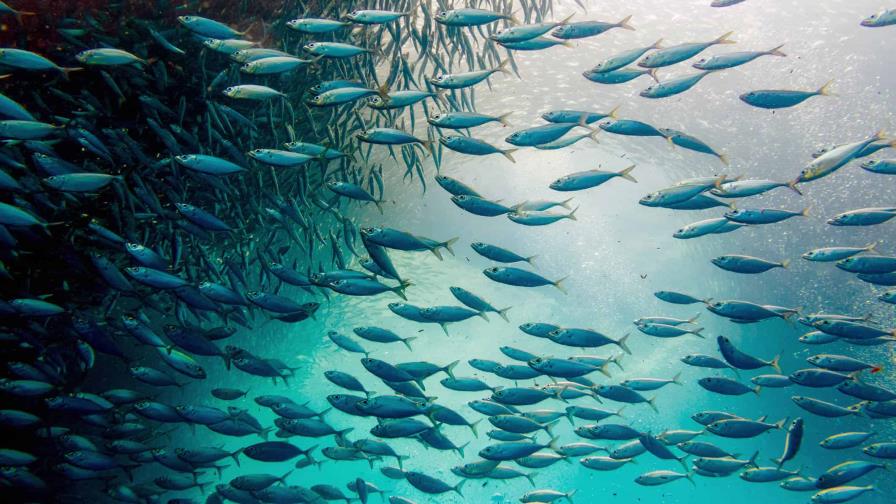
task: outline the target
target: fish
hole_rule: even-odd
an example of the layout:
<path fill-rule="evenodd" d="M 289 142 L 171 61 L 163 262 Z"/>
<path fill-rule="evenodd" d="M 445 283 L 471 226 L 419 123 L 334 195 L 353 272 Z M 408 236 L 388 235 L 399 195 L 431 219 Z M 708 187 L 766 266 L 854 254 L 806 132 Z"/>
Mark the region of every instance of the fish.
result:
<path fill-rule="evenodd" d="M 739 96 L 740 100 L 752 106 L 767 109 L 773 109 L 788 108 L 797 105 L 814 96 L 831 96 L 830 87 L 833 81 L 829 81 L 814 91 L 782 90 L 758 90 L 745 93 Z"/>
<path fill-rule="evenodd" d="M 736 43 L 729 38 L 734 32 L 728 32 L 711 41 L 705 42 L 696 42 L 684 43 L 659 49 L 649 54 L 640 60 L 636 65 L 646 68 L 657 68 L 672 65 L 689 59 L 706 49 L 714 45 Z"/>

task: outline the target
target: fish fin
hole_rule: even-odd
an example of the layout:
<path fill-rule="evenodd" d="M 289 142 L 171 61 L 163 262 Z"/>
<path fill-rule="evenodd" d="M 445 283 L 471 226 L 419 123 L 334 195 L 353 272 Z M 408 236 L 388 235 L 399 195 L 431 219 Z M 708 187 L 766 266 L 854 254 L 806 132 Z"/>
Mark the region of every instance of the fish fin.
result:
<path fill-rule="evenodd" d="M 761 386 L 757 385 L 756 387 L 752 389 L 752 392 L 758 396 L 759 396 L 762 388 Z"/>
<path fill-rule="evenodd" d="M 652 68 L 648 70 L 645 73 L 655 80 L 655 82 L 659 83 L 660 82 L 656 74 L 657 70 L 656 68 Z M 668 139 L 671 143 L 671 139 L 667 137 L 667 141 Z"/>
<path fill-rule="evenodd" d="M 477 316 L 481 317 L 483 319 L 488 322 L 490 321 L 486 313 L 482 311 L 481 311 L 477 313 Z"/>
<path fill-rule="evenodd" d="M 570 209 L 569 204 L 574 198 L 570 197 L 572 198 L 569 198 L 560 202 L 560 206 L 564 207 L 562 208 Z"/>
<path fill-rule="evenodd" d="M 730 160 L 729 157 L 725 154 L 718 154 L 717 156 L 722 163 L 727 166 L 731 165 L 730 164 Z"/>
<path fill-rule="evenodd" d="M 610 359 L 620 370 L 624 371 L 624 369 L 621 364 L 620 362 L 623 357 L 626 354 L 622 353 L 620 354 L 615 356 Z"/>
<path fill-rule="evenodd" d="M 605 361 L 603 365 L 598 368 L 598 371 L 609 378 L 611 378 L 611 376 L 607 369 L 609 365 L 610 361 L 609 359 Z"/>
<path fill-rule="evenodd" d="M 576 207 L 568 214 L 563 217 L 576 221 L 577 219 L 575 216 L 576 211 L 580 208 L 578 207 Z"/>
<path fill-rule="evenodd" d="M 501 123 L 504 127 L 509 127 L 513 125 L 508 121 L 509 116 L 513 114 L 514 112 L 512 111 L 507 113 L 497 116 L 497 121 Z"/>
<path fill-rule="evenodd" d="M 800 215 L 805 217 L 809 216 L 809 212 L 810 208 L 811 207 L 807 206 L 800 212 Z"/>
<path fill-rule="evenodd" d="M 561 45 L 567 48 L 574 48 L 575 46 L 572 40 L 565 40 L 559 43 Z"/>
<path fill-rule="evenodd" d="M 510 149 L 502 150 L 499 152 L 510 161 L 514 164 L 516 162 L 512 155 L 512 153 L 518 150 L 519 149 L 513 148 Z"/>
<path fill-rule="evenodd" d="M 785 45 L 783 44 L 780 45 L 767 51 L 767 54 L 770 55 L 775 56 L 784 57 L 788 56 L 783 52 L 779 50 Z"/>
<path fill-rule="evenodd" d="M 484 419 L 480 419 L 468 425 L 474 435 L 474 437 L 478 438 L 478 434 L 477 425 Z"/>
<path fill-rule="evenodd" d="M 627 333 L 626 335 L 619 339 L 616 343 L 624 352 L 630 355 L 632 355 L 632 353 L 626 343 L 625 343 L 628 338 L 630 335 L 630 333 Z"/>
<path fill-rule="evenodd" d="M 534 261 L 539 256 L 537 255 L 533 255 L 526 258 L 525 259 L 526 262 L 531 266 L 535 268 L 537 268 L 537 267 Z"/>
<path fill-rule="evenodd" d="M 456 448 L 456 450 L 461 457 L 462 459 L 465 455 L 464 454 L 464 448 L 471 443 L 470 442 L 469 440 L 468 442 Z"/>
<path fill-rule="evenodd" d="M 553 282 L 552 281 L 552 285 L 565 294 L 569 294 L 565 288 L 561 283 L 569 277 L 567 276 Z"/>
<path fill-rule="evenodd" d="M 453 244 L 459 240 L 459 237 L 454 237 L 438 245 L 441 247 L 443 247 L 453 256 L 455 255 L 453 250 L 451 247 Z"/>
<path fill-rule="evenodd" d="M 834 80 L 830 80 L 820 87 L 816 93 L 821 96 L 836 96 L 830 90 L 830 86 L 832 85 L 833 81 Z"/>
<path fill-rule="evenodd" d="M 452 488 L 452 490 L 458 494 L 458 495 L 463 496 L 462 491 L 463 486 L 465 485 L 467 481 L 466 479 L 462 479 L 459 483 Z"/>
<path fill-rule="evenodd" d="M 661 45 L 664 39 L 662 38 L 660 38 L 650 46 L 650 48 L 655 49 L 661 49 L 663 48 L 662 45 Z"/>
<path fill-rule="evenodd" d="M 443 370 L 448 376 L 453 378 L 454 377 L 453 373 L 453 369 L 459 364 L 460 360 L 456 360 L 446 366 Z"/>
<path fill-rule="evenodd" d="M 447 329 L 447 323 L 441 322 L 439 322 L 439 324 L 446 336 L 450 336 Z"/>
<path fill-rule="evenodd" d="M 700 315 L 700 312 L 693 317 L 687 320 L 686 323 L 691 324 L 693 324 L 695 321 L 699 319 Z"/>
<path fill-rule="evenodd" d="M 437 257 L 440 261 L 444 259 L 438 249 L 439 248 L 438 246 L 431 249 L 430 248 L 430 252 Z"/>
<path fill-rule="evenodd" d="M 656 399 L 656 396 L 653 397 L 647 400 L 648 405 L 656 412 L 658 413 L 658 410 L 655 403 Z"/>
<path fill-rule="evenodd" d="M 417 337 L 409 337 L 402 339 L 402 341 L 409 351 L 413 351 L 413 350 L 410 344 L 410 341 L 417 339 Z"/>
<path fill-rule="evenodd" d="M 791 262 L 790 259 L 785 259 L 785 260 L 781 262 L 781 267 L 787 269 L 789 266 Z"/>
<path fill-rule="evenodd" d="M 549 441 L 547 447 L 548 448 L 556 452 L 559 447 L 558 445 L 559 437 L 557 436 L 552 436 Z"/>
<path fill-rule="evenodd" d="M 795 192 L 799 195 L 803 196 L 803 193 L 797 188 L 798 180 L 794 180 L 787 183 L 787 187 Z"/>
<path fill-rule="evenodd" d="M 701 338 L 705 339 L 705 335 L 704 337 L 701 333 L 704 329 L 705 328 L 699 327 L 694 330 L 690 332 L 693 334 Z"/>
<path fill-rule="evenodd" d="M 672 383 L 679 385 L 682 385 L 682 382 L 680 380 L 681 374 L 680 370 L 672 379 Z"/>
<path fill-rule="evenodd" d="M 876 252 L 876 246 L 880 243 L 876 241 L 868 244 L 863 247 L 864 251 L 869 252 Z"/>
<path fill-rule="evenodd" d="M 636 183 L 639 182 L 630 174 L 637 165 L 633 164 L 632 165 L 618 172 L 618 176 L 626 180 Z"/>
<path fill-rule="evenodd" d="M 737 42 L 729 38 L 733 33 L 733 31 L 729 31 L 713 41 L 713 44 L 733 44 Z"/>
<path fill-rule="evenodd" d="M 595 128 L 591 130 L 591 131 L 587 136 L 588 138 L 597 143 L 599 143 L 598 138 L 597 140 L 598 135 L 602 130 L 599 128 Z"/>
<path fill-rule="evenodd" d="M 505 308 L 497 311 L 498 315 L 507 322 L 509 323 L 509 320 L 506 314 L 506 313 L 513 307 L 509 306 Z"/>
<path fill-rule="evenodd" d="M 769 364 L 780 374 L 781 373 L 781 369 L 779 363 L 781 357 L 780 355 L 776 355 Z"/>
<path fill-rule="evenodd" d="M 635 31 L 635 28 L 629 24 L 629 22 L 632 17 L 632 15 L 628 15 L 617 23 L 616 25 L 621 28 L 632 31 Z"/>
<path fill-rule="evenodd" d="M 512 73 L 507 67 L 510 61 L 510 59 L 509 58 L 500 62 L 498 67 L 494 70 L 503 73 L 507 75 L 512 75 Z"/>
<path fill-rule="evenodd" d="M 751 457 L 745 465 L 750 465 L 754 467 L 758 468 L 758 466 L 756 462 L 756 460 L 759 454 L 759 453 L 758 449 Z"/>

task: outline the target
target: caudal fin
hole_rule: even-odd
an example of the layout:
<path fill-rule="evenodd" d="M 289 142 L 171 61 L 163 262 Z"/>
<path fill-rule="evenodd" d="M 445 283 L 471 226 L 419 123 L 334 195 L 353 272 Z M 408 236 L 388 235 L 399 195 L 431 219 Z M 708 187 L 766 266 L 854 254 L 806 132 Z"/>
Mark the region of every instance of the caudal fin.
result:
<path fill-rule="evenodd" d="M 616 344 L 618 346 L 627 354 L 632 355 L 632 353 L 626 343 L 626 341 L 630 335 L 630 333 L 628 333 L 617 341 Z"/>
<path fill-rule="evenodd" d="M 618 172 L 618 176 L 626 180 L 636 183 L 638 182 L 631 174 L 636 165 L 632 164 L 632 165 Z"/>
<path fill-rule="evenodd" d="M 497 311 L 498 315 L 507 322 L 509 323 L 509 320 L 506 314 L 512 307 L 511 308 L 510 306 L 503 309 Z"/>
<path fill-rule="evenodd" d="M 628 30 L 635 31 L 635 29 L 631 24 L 630 26 L 629 22 L 633 15 L 629 15 L 624 18 L 617 23 L 617 26 L 624 29 Z"/>
<path fill-rule="evenodd" d="M 567 276 L 553 282 L 552 281 L 552 285 L 565 294 L 569 294 L 565 288 L 561 283 L 569 277 Z"/>
<path fill-rule="evenodd" d="M 509 149 L 503 150 L 500 151 L 502 155 L 506 157 L 507 159 L 513 163 L 515 163 L 516 162 L 512 155 L 512 153 L 519 149 L 513 148 Z"/>
<path fill-rule="evenodd" d="M 820 87 L 816 93 L 817 94 L 821 96 L 834 96 L 834 95 L 830 90 L 830 86 L 832 85 L 833 81 L 834 80 L 830 80 Z"/>
<path fill-rule="evenodd" d="M 713 41 L 713 44 L 733 44 L 737 42 L 729 38 L 733 33 L 733 31 L 729 31 Z"/>
<path fill-rule="evenodd" d="M 509 116 L 513 114 L 513 111 L 500 115 L 497 117 L 497 121 L 501 123 L 503 126 L 508 127 L 512 126 L 510 122 L 508 120 Z"/>
<path fill-rule="evenodd" d="M 780 45 L 765 52 L 769 55 L 782 57 L 786 57 L 787 55 L 779 49 L 783 48 L 784 43 Z"/>

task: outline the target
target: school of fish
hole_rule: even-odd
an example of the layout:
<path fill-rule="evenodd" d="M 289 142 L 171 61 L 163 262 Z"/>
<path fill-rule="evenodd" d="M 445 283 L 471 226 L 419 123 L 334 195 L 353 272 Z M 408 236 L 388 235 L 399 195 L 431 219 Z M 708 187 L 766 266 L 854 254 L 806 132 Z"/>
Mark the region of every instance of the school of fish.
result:
<path fill-rule="evenodd" d="M 576 220 L 577 207 L 567 193 L 637 182 L 634 164 L 617 171 L 584 168 L 557 179 L 544 190 L 558 197 L 511 202 L 486 198 L 464 181 L 438 173 L 444 156 L 483 156 L 512 163 L 529 148 L 555 150 L 608 135 L 655 137 L 728 169 L 729 156 L 688 133 L 621 116 L 626 104 L 611 110 L 547 110 L 538 126 L 515 129 L 512 116 L 477 113 L 475 94 L 511 78 L 526 78 L 513 60 L 515 51 L 574 50 L 576 40 L 637 28 L 637 19 L 598 20 L 577 0 L 581 13 L 556 17 L 552 0 L 381 0 L 290 2 L 271 19 L 234 26 L 197 5 L 160 19 L 132 19 L 111 35 L 105 18 L 56 19 L 58 43 L 42 54 L 25 45 L 0 47 L 0 272 L 7 298 L 0 302 L 4 364 L 0 384 L 0 481 L 11 502 L 194 502 L 279 503 L 367 502 L 375 492 L 391 504 L 433 503 L 475 481 L 512 480 L 514 499 L 524 503 L 572 502 L 578 489 L 545 486 L 536 472 L 563 461 L 565 470 L 614 471 L 641 456 L 652 460 L 631 484 L 655 486 L 733 475 L 749 483 L 779 483 L 782 492 L 804 492 L 812 503 L 840 503 L 878 492 L 870 479 L 896 457 L 896 441 L 867 432 L 837 432 L 824 439 L 804 439 L 804 425 L 847 417 L 896 418 L 896 390 L 873 376 L 882 368 L 848 353 L 850 348 L 893 344 L 896 330 L 860 314 L 815 313 L 812 307 L 774 306 L 764 300 L 712 299 L 668 289 L 652 294 L 666 303 L 706 308 L 690 319 L 644 314 L 627 335 L 543 322 L 550 314 L 526 314 L 519 332 L 554 343 L 550 356 L 501 345 L 505 363 L 475 357 L 477 348 L 456 348 L 440 362 L 386 360 L 376 349 L 394 343 L 412 352 L 417 338 L 377 326 L 334 327 L 317 337 L 361 361 L 363 376 L 333 369 L 289 388 L 301 369 L 294 362 L 239 346 L 243 334 L 268 323 L 300 326 L 339 296 L 381 296 L 389 315 L 445 331 L 473 317 L 510 324 L 509 309 L 489 303 L 489 294 L 451 286 L 455 305 L 414 305 L 414 274 L 398 270 L 389 256 L 422 251 L 449 268 L 459 241 L 433 228 L 431 237 L 351 217 L 358 204 L 382 212 L 391 197 L 383 172 L 400 166 L 407 184 L 437 184 L 460 210 L 479 217 L 505 217 L 525 228 Z M 896 138 L 869 121 L 865 138 L 847 138 L 812 155 L 786 180 L 753 179 L 737 174 L 697 176 L 642 196 L 638 205 L 684 211 L 717 209 L 719 215 L 668 232 L 682 240 L 805 218 L 811 209 L 799 201 L 814 182 L 850 165 L 875 174 L 896 175 L 896 160 L 869 156 L 896 147 Z M 687 92 L 705 78 L 763 57 L 787 58 L 783 45 L 702 56 L 710 47 L 734 44 L 737 25 L 699 42 L 662 41 L 618 53 L 577 76 L 579 87 L 621 84 L 646 75 L 652 83 L 632 99 L 661 99 Z M 655 398 L 667 385 L 720 395 L 779 394 L 806 412 L 803 418 L 781 418 L 766 410 L 743 417 L 724 411 L 688 411 L 694 423 L 656 432 L 639 431 L 627 419 L 656 412 Z M 844 342 L 843 353 L 813 353 L 802 369 L 781 369 L 778 355 L 749 355 L 727 336 L 705 334 L 699 319 L 714 316 L 747 325 L 779 318 L 805 327 L 805 345 Z M 634 338 L 703 338 L 719 351 L 682 356 L 681 364 L 706 371 L 698 381 L 627 375 L 628 340 Z M 830 263 L 861 281 L 888 288 L 875 302 L 896 304 L 896 257 L 877 250 L 877 242 L 799 251 L 801 262 Z M 551 288 L 566 294 L 563 279 L 538 273 L 532 256 L 464 235 L 472 251 L 495 264 L 481 272 L 500 289 Z M 747 106 L 780 110 L 832 95 L 836 80 L 811 89 L 745 89 L 738 97 Z M 727 254 L 710 260 L 726 274 L 756 275 L 791 264 L 789 258 Z M 167 393 L 224 373 L 239 373 L 246 387 L 216 389 L 203 401 L 180 404 Z M 896 216 L 896 206 L 882 204 L 829 216 L 830 226 L 883 226 Z M 805 441 L 842 453 L 844 461 L 817 475 L 802 471 L 800 449 Z M 403 452 L 409 442 L 460 456 L 439 468 L 454 475 L 447 481 Z M 780 430 L 780 453 L 733 454 L 725 441 L 750 439 Z M 171 433 L 207 429 L 238 448 L 170 444 Z M 9 31 L 24 30 L 40 14 L 0 2 Z M 856 25 L 894 33 L 896 9 L 857 16 Z M 794 204 L 786 209 L 753 206 L 748 198 L 775 190 L 792 192 Z M 457 412 L 428 392 L 435 385 L 469 395 L 467 411 Z M 314 482 L 315 465 L 345 464 L 345 480 Z M 513 128 L 501 146 L 476 138 L 479 127 Z M 676 64 L 696 69 L 685 77 L 661 79 L 656 71 Z M 226 477 L 247 460 L 268 464 L 271 470 Z M 836 403 L 812 397 L 816 388 L 834 388 L 843 396 Z M 490 443 L 474 455 L 463 448 L 482 433 Z M 369 481 L 374 473 L 395 481 L 388 491 Z M 283 393 L 255 394 L 251 389 L 273 382 Z M 710 8 L 732 7 L 744 0 L 713 0 Z M 268 409 L 277 417 L 270 425 L 255 418 Z"/>

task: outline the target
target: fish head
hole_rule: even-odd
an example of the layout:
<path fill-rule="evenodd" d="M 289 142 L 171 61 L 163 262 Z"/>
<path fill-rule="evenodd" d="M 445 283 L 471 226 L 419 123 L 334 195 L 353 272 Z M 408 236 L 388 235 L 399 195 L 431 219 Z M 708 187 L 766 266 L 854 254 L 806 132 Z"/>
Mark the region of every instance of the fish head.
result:
<path fill-rule="evenodd" d="M 51 408 L 55 406 L 61 405 L 63 401 L 62 397 L 56 396 L 52 397 L 49 397 L 44 400 L 47 406 Z"/>
<path fill-rule="evenodd" d="M 839 261 L 838 264 L 839 265 L 845 266 L 849 266 L 857 262 L 857 258 L 853 257 L 849 257 Z"/>
<path fill-rule="evenodd" d="M 456 143 L 460 140 L 456 140 L 461 137 L 445 136 L 444 136 L 439 138 L 439 142 L 443 145 L 451 147 L 449 146 Z"/>
<path fill-rule="evenodd" d="M 740 95 L 740 99 L 746 101 L 752 99 L 756 96 L 757 96 L 757 93 L 753 91 L 745 93 L 744 93 Z"/>
<path fill-rule="evenodd" d="M 650 85 L 650 86 L 640 92 L 639 95 L 643 97 L 650 97 L 654 93 L 656 89 L 656 85 Z"/>
<path fill-rule="evenodd" d="M 240 96 L 240 90 L 238 87 L 234 86 L 229 86 L 222 91 L 222 94 L 231 98 L 236 98 Z"/>
<path fill-rule="evenodd" d="M 514 141 L 518 141 L 521 137 L 522 136 L 521 132 L 514 132 L 507 136 L 505 140 L 509 143 L 513 143 Z"/>
<path fill-rule="evenodd" d="M 434 85 L 438 85 L 444 82 L 447 78 L 447 76 L 443 75 L 433 75 L 429 80 L 430 83 Z"/>
<path fill-rule="evenodd" d="M 866 169 L 871 168 L 879 164 L 879 160 L 869 160 L 862 163 L 861 162 L 861 167 Z"/>
<path fill-rule="evenodd" d="M 721 256 L 711 259 L 712 263 L 718 266 L 723 266 L 732 262 L 732 258 L 729 256 Z"/>
<path fill-rule="evenodd" d="M 801 257 L 805 259 L 810 260 L 816 257 L 818 254 L 813 250 L 814 251 L 809 251 L 801 255 Z"/>
<path fill-rule="evenodd" d="M 347 284 L 347 280 L 343 279 L 340 279 L 330 282 L 330 286 L 341 287 Z"/>
<path fill-rule="evenodd" d="M 321 106 L 325 104 L 326 102 L 325 97 L 322 95 L 317 95 L 312 97 L 311 97 L 307 100 L 307 104 L 308 103 L 315 106 Z"/>
<path fill-rule="evenodd" d="M 448 21 L 452 18 L 453 18 L 453 12 L 442 11 L 438 11 L 434 17 L 435 20 L 439 22 L 443 22 Z"/>
<path fill-rule="evenodd" d="M 251 74 L 256 72 L 258 68 L 259 64 L 256 62 L 251 62 L 243 64 L 240 68 L 240 71 Z"/>
<path fill-rule="evenodd" d="M 455 196 L 451 196 L 451 200 L 456 203 L 464 203 L 470 200 L 470 197 L 467 195 L 453 195 Z"/>
<path fill-rule="evenodd" d="M 312 52 L 320 45 L 316 42 L 309 42 L 303 46 L 303 49 L 307 51 Z"/>
<path fill-rule="evenodd" d="M 373 108 L 382 108 L 386 105 L 386 101 L 380 96 L 371 96 L 367 98 L 368 105 Z"/>
<path fill-rule="evenodd" d="M 878 22 L 879 22 L 880 14 L 873 14 L 864 19 L 860 23 L 861 25 L 867 27 L 875 27 Z"/>
<path fill-rule="evenodd" d="M 703 70 L 705 66 L 709 59 L 705 58 L 701 58 L 691 66 L 695 68 Z"/>
<path fill-rule="evenodd" d="M 127 242 L 125 246 L 128 251 L 133 252 L 139 251 L 145 248 L 143 245 L 131 242 Z"/>

